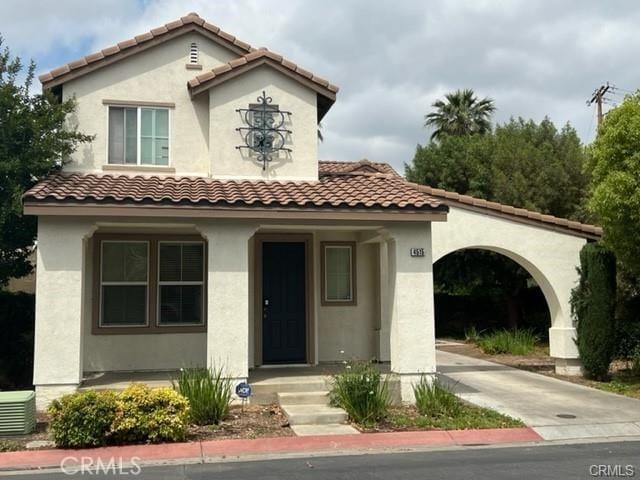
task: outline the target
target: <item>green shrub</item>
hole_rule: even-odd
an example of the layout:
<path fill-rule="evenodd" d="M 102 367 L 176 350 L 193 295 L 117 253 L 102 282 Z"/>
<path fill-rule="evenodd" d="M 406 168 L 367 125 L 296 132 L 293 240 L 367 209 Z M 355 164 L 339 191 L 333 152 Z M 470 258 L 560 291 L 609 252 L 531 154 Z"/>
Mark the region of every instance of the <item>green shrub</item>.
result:
<path fill-rule="evenodd" d="M 515 329 L 513 330 L 503 330 L 480 336 L 476 343 L 486 354 L 493 354 L 528 355 L 534 351 L 535 347 L 539 340 L 538 336 L 530 330 L 522 329 Z"/>
<path fill-rule="evenodd" d="M 577 324 L 577 345 L 581 361 L 588 376 L 597 379 L 602 379 L 606 377 L 615 351 L 615 313 L 616 288 L 616 263 L 615 256 L 603 246 L 597 243 L 589 243 L 584 246 L 580 253 L 580 280 L 578 285 L 572 292 L 571 298 L 572 312 Z"/>
<path fill-rule="evenodd" d="M 199 425 L 217 424 L 228 415 L 232 394 L 232 380 L 226 376 L 223 368 L 185 368 L 180 371 L 178 378 L 174 385 L 175 389 L 188 400 L 190 407 L 190 417 L 193 422 Z"/>
<path fill-rule="evenodd" d="M 95 447 L 108 444 L 111 425 L 115 418 L 118 407 L 116 395 L 108 391 L 94 391 L 90 390 L 66 395 L 50 404 L 48 411 L 51 418 L 50 429 L 53 439 L 58 447 L 67 448 Z"/>
<path fill-rule="evenodd" d="M 468 342 L 473 342 L 471 343 L 477 344 L 481 336 L 481 332 L 479 332 L 475 326 L 467 327 L 464 331 L 465 340 Z"/>
<path fill-rule="evenodd" d="M 422 376 L 418 384 L 414 385 L 413 389 L 416 401 L 416 408 L 421 415 L 434 417 L 439 416 L 455 416 L 460 412 L 461 406 L 460 402 L 449 386 L 441 382 L 439 378 L 432 379 L 426 376 Z"/>
<path fill-rule="evenodd" d="M 330 395 L 332 404 L 344 409 L 352 420 L 364 426 L 370 426 L 383 419 L 387 413 L 390 403 L 390 399 L 388 379 L 383 377 L 377 368 L 369 362 L 350 362 L 346 366 L 344 371 L 333 376 L 333 381 Z"/>
<path fill-rule="evenodd" d="M 132 443 L 145 442 L 180 441 L 185 439 L 189 417 L 189 405 L 187 400 L 172 388 L 150 388 L 143 384 L 134 383 L 128 386 L 117 398 L 118 410 L 111 426 L 111 434 L 115 443 Z"/>

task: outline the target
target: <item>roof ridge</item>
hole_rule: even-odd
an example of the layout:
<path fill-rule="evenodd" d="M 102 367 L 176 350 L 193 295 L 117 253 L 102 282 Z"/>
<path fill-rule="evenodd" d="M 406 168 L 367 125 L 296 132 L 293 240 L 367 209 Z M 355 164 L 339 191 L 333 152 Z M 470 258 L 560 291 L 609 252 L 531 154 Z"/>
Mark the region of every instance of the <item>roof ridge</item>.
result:
<path fill-rule="evenodd" d="M 224 31 L 217 26 L 206 21 L 195 12 L 189 12 L 188 14 L 177 19 L 138 35 L 75 60 L 42 74 L 38 78 L 45 88 L 58 79 L 100 61 L 105 61 L 109 58 L 145 44 L 153 40 L 185 27 L 200 28 L 216 37 L 229 47 L 233 48 L 245 54 L 257 50 L 249 44 Z"/>

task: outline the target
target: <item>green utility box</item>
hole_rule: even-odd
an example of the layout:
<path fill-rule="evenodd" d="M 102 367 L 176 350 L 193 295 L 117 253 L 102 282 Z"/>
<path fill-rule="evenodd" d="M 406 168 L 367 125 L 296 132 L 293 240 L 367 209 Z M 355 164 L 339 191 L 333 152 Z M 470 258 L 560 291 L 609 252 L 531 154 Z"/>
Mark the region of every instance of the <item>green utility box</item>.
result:
<path fill-rule="evenodd" d="M 36 417 L 35 392 L 31 391 L 10 391 L 6 392 L 0 392 L 0 435 L 23 434 L 28 434 L 34 431 L 36 426 Z"/>

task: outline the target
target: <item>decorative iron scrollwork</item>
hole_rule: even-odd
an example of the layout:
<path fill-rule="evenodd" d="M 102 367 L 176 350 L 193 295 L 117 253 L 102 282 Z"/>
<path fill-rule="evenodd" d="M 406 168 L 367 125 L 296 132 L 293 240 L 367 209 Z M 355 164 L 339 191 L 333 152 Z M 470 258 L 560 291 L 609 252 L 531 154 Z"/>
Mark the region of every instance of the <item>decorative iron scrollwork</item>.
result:
<path fill-rule="evenodd" d="M 246 109 L 237 109 L 246 125 L 235 129 L 241 134 L 244 144 L 236 147 L 238 149 L 247 149 L 257 154 L 257 160 L 263 164 L 263 170 L 265 170 L 267 163 L 271 161 L 274 154 L 281 151 L 292 152 L 290 148 L 285 147 L 286 141 L 286 135 L 292 132 L 284 127 L 285 123 L 291 112 L 279 110 L 278 106 L 272 104 L 272 99 L 263 91 L 261 96 L 257 98 L 257 105 L 251 105 Z"/>

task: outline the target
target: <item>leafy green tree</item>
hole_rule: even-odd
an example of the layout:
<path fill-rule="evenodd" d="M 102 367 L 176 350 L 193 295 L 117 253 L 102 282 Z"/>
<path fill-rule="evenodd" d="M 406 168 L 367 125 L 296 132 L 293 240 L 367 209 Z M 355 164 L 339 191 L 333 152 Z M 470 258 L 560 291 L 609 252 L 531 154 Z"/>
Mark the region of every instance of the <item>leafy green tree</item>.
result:
<path fill-rule="evenodd" d="M 583 208 L 589 177 L 582 171 L 585 160 L 584 150 L 575 130 L 568 124 L 559 131 L 547 117 L 539 123 L 519 118 L 497 126 L 494 132 L 484 135 L 442 136 L 438 142 L 431 141 L 426 146 L 418 145 L 412 164 L 404 166 L 408 180 L 440 188 L 562 217 L 584 219 L 585 213 Z"/>
<path fill-rule="evenodd" d="M 21 84 L 18 79 L 24 69 L 20 57 L 12 57 L 7 47 L 0 51 L 0 288 L 11 278 L 27 275 L 33 268 L 28 259 L 34 247 L 36 232 L 36 218 L 22 215 L 22 194 L 38 181 L 60 169 L 64 158 L 76 150 L 80 143 L 89 141 L 91 137 L 80 133 L 66 123 L 67 116 L 74 111 L 75 103 L 71 100 L 60 102 L 52 93 L 34 94 L 30 91 L 34 77 L 35 65 L 32 61 L 27 68 L 25 80 Z M 0 48 L 4 45 L 0 36 Z"/>
<path fill-rule="evenodd" d="M 479 100 L 471 89 L 463 89 L 445 95 L 445 100 L 437 100 L 432 105 L 435 111 L 425 115 L 425 126 L 435 128 L 430 139 L 437 140 L 446 135 L 456 135 L 483 134 L 491 131 L 491 116 L 495 110 L 494 100 L 487 97 Z"/>
<path fill-rule="evenodd" d="M 591 196 L 588 202 L 588 207 L 597 217 L 604 230 L 604 241 L 613 250 L 617 257 L 633 275 L 640 277 L 640 189 L 640 92 L 626 97 L 622 103 L 608 112 L 595 140 L 589 150 L 589 165 L 592 177 Z"/>

